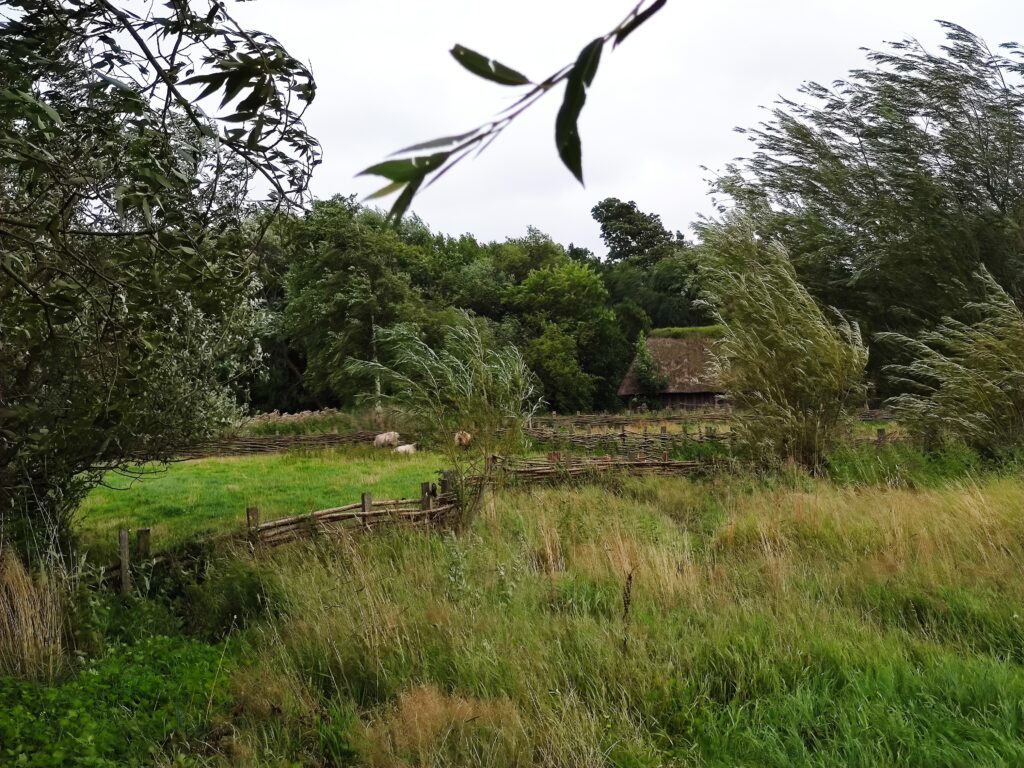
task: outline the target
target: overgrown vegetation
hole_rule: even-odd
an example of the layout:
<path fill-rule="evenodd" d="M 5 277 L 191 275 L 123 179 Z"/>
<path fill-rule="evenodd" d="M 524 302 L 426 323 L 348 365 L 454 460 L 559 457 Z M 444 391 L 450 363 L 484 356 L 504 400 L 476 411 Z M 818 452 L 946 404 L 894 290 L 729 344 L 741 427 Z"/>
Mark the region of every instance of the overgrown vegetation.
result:
<path fill-rule="evenodd" d="M 866 394 L 864 372 L 868 355 L 857 326 L 838 315 L 830 319 L 798 280 L 787 250 L 779 243 L 759 240 L 750 219 L 732 215 L 722 222 L 703 225 L 701 250 L 707 259 L 702 278 L 725 331 L 711 350 L 716 376 L 736 410 L 734 428 L 738 444 L 758 459 L 778 462 L 791 458 L 809 467 L 817 467 L 849 427 L 854 411 L 863 406 Z"/>
<path fill-rule="evenodd" d="M 908 390 L 888 401 L 903 423 L 923 444 L 933 447 L 950 442 L 963 442 L 989 454 L 1007 451 L 1024 443 L 1024 316 L 1013 300 L 986 270 L 974 276 L 985 299 L 967 305 L 964 314 L 974 316 L 970 320 L 944 319 L 933 329 L 913 339 L 897 334 L 880 334 L 878 339 L 901 346 L 911 363 L 890 366 L 887 370 L 900 388 Z"/>
<path fill-rule="evenodd" d="M 1024 694 L 1024 631 L 1017 615 L 1023 595 L 1014 576 L 1024 559 L 1024 486 L 1016 476 L 947 469 L 902 485 L 863 476 L 850 488 L 797 472 L 768 485 L 744 475 L 706 480 L 664 479 L 504 493 L 484 503 L 482 515 L 460 536 L 399 531 L 291 547 L 265 556 L 236 551 L 188 588 L 187 601 L 170 595 L 137 602 L 93 623 L 120 639 L 56 688 L 0 683 L 0 730 L 4 760 L 29 754 L 38 766 L 193 761 L 210 764 L 529 765 L 656 765 L 676 762 L 773 765 L 900 765 L 910 750 L 918 765 L 1011 764 L 1024 758 L 1017 703 Z M 893 447 L 876 456 L 889 467 L 919 460 L 910 447 Z M 188 627 L 205 639 L 200 643 L 179 634 Z M 271 608 L 252 610 L 254 593 Z M 187 607 L 191 617 L 166 617 Z"/>
<path fill-rule="evenodd" d="M 642 394 L 646 396 L 653 396 L 662 392 L 668 384 L 668 379 L 660 370 L 651 353 L 645 338 L 639 338 L 635 346 L 635 352 L 633 364 L 638 383 Z"/>

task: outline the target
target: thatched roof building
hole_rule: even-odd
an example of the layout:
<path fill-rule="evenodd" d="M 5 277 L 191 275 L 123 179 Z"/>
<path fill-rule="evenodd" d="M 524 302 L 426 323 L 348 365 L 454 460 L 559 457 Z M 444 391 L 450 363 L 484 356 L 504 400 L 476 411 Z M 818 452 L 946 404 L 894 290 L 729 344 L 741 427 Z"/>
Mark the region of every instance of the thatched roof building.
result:
<path fill-rule="evenodd" d="M 652 398 L 663 408 L 689 407 L 715 404 L 722 390 L 712 379 L 710 372 L 710 359 L 709 350 L 716 334 L 709 328 L 710 333 L 691 332 L 682 337 L 668 337 L 653 335 L 646 340 L 648 349 L 660 373 L 667 381 L 665 388 Z M 634 359 L 619 388 L 618 395 L 626 401 L 645 395 L 638 380 Z"/>

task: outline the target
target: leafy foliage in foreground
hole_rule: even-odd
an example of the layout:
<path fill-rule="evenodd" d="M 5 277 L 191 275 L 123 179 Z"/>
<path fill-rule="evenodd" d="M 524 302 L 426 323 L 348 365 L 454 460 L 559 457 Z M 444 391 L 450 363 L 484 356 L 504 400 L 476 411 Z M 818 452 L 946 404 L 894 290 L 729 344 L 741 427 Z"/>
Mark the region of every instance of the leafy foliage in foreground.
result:
<path fill-rule="evenodd" d="M 209 433 L 233 408 L 227 384 L 259 359 L 252 340 L 258 320 L 252 264 L 245 245 L 259 234 L 245 230 L 249 183 L 259 173 L 279 203 L 300 198 L 319 154 L 316 143 L 305 131 L 300 114 L 315 92 L 310 73 L 269 36 L 240 29 L 221 4 L 176 2 L 142 9 L 121 0 L 87 3 L 52 0 L 14 0 L 0 18 L 0 308 L 0 526 L 15 533 L 66 534 L 76 502 L 102 471 L 137 457 L 164 459 L 174 445 Z M 216 92 L 236 111 L 212 118 L 195 103 Z"/>
<path fill-rule="evenodd" d="M 898 334 L 879 334 L 879 340 L 894 343 L 905 351 L 910 363 L 890 366 L 887 371 L 906 392 L 888 401 L 899 419 L 919 440 L 933 447 L 941 442 L 961 441 L 988 453 L 1006 451 L 1024 442 L 1024 315 L 1009 295 L 984 269 L 974 277 L 985 300 L 969 304 L 964 312 L 974 316 L 974 323 L 947 317 L 933 329 L 914 339 Z"/>
<path fill-rule="evenodd" d="M 856 325 L 838 317 L 832 323 L 797 278 L 788 254 L 782 244 L 758 240 L 751 220 L 734 214 L 723 222 L 702 227 L 702 251 L 706 257 L 704 283 L 726 331 L 710 349 L 717 376 L 736 410 L 734 429 L 738 443 L 760 460 L 779 461 L 791 458 L 807 466 L 817 467 L 849 426 L 854 409 L 863 407 L 866 391 L 863 375 L 868 355 Z"/>
<path fill-rule="evenodd" d="M 86 663 L 72 678 L 51 687 L 0 677 L 0 763 L 37 768 L 76 766 L 103 768 L 130 765 L 153 765 L 164 755 L 195 749 L 206 726 L 206 716 L 212 707 L 218 712 L 224 699 L 216 684 L 222 652 L 216 647 L 189 640 L 156 636 L 131 645 L 115 647 L 98 659 Z"/>

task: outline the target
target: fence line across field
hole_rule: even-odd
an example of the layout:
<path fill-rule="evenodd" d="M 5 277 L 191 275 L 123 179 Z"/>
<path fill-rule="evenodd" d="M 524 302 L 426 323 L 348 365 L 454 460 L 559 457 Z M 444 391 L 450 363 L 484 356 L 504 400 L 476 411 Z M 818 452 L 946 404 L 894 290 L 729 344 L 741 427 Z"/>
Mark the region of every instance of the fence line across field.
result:
<path fill-rule="evenodd" d="M 628 449 L 634 455 L 574 456 L 552 451 L 542 458 L 492 456 L 487 458 L 488 471 L 483 475 L 465 478 L 467 487 L 491 484 L 545 482 L 594 477 L 611 473 L 644 475 L 689 476 L 713 471 L 720 464 L 714 461 L 669 459 L 669 447 L 680 434 L 668 435 L 664 426 L 657 435 L 579 435 L 568 435 L 573 446 L 600 447 L 602 438 L 613 438 L 617 448 Z M 335 534 L 345 531 L 371 531 L 382 526 L 405 525 L 444 526 L 461 510 L 451 471 L 443 471 L 440 486 L 430 482 L 421 483 L 419 497 L 377 501 L 367 492 L 362 494 L 359 502 L 261 522 L 259 508 L 253 505 L 245 510 L 245 539 L 255 545 L 273 546 L 305 538 Z M 133 580 L 132 557 L 152 567 L 173 560 L 171 552 L 150 557 L 151 533 L 149 528 L 137 529 L 134 549 L 128 528 L 118 530 L 118 562 L 101 569 L 100 584 L 118 581 L 122 594 L 130 592 Z M 875 437 L 854 441 L 882 446 L 899 438 L 878 427 Z M 683 432 L 683 439 L 728 439 L 729 434 L 712 431 L 696 438 Z M 660 448 L 660 457 L 651 455 L 654 446 Z M 556 438 L 564 444 L 567 436 L 559 433 Z M 343 434 L 318 437 L 348 437 Z M 553 429 L 542 434 L 556 434 Z"/>

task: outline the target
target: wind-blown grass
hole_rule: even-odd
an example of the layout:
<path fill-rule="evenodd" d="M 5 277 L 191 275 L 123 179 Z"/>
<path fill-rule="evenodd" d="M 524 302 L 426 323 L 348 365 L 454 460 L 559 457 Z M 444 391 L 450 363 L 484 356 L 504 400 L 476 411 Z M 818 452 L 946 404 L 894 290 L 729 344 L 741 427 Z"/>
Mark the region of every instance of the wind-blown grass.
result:
<path fill-rule="evenodd" d="M 704 255 L 701 282 L 725 331 L 711 349 L 715 374 L 735 408 L 734 427 L 739 445 L 761 460 L 774 461 L 793 459 L 809 467 L 817 467 L 842 436 L 851 430 L 854 412 L 865 404 L 864 372 L 868 354 L 857 325 L 837 315 L 830 320 L 798 280 L 786 249 L 780 243 L 759 241 L 751 221 L 735 214 L 722 223 L 708 224 L 701 228 Z"/>
<path fill-rule="evenodd" d="M 509 491 L 485 499 L 480 514 L 460 535 L 393 530 L 329 541 L 303 542 L 267 552 L 232 549 L 159 605 L 153 599 L 118 608 L 119 622 L 184 609 L 187 619 L 159 621 L 162 633 L 183 626 L 205 627 L 202 638 L 231 638 L 203 658 L 225 660 L 204 677 L 203 697 L 172 702 L 192 736 L 182 741 L 156 729 L 166 761 L 215 765 L 602 766 L 729 765 L 788 766 L 1014 765 L 1024 761 L 1024 549 L 1024 481 L 967 467 L 955 481 L 938 478 L 939 468 L 916 464 L 911 446 L 835 461 L 848 473 L 842 486 L 795 470 L 767 481 L 750 475 L 622 480 L 615 484 Z M 9 711 L 9 750 L 38 742 L 32 717 L 44 715 L 55 730 L 77 704 L 42 691 L 30 699 L 0 690 L 0 711 Z M 118 729 L 155 705 L 126 691 L 118 709 Z M 98 744 L 89 759 L 119 754 Z M 92 683 L 74 678 L 64 685 L 69 692 Z M 93 718 L 97 730 L 108 717 L 100 709 Z"/>
<path fill-rule="evenodd" d="M 971 323 L 947 317 L 933 329 L 914 339 L 895 333 L 878 334 L 878 339 L 901 347 L 913 359 L 909 364 L 888 366 L 886 370 L 897 386 L 910 390 L 888 401 L 900 420 L 917 439 L 930 446 L 944 442 L 963 442 L 989 453 L 1005 451 L 1024 443 L 1024 316 L 1011 298 L 985 269 L 974 276 L 984 296 L 984 300 L 968 305 L 965 309 L 977 319 Z"/>
<path fill-rule="evenodd" d="M 246 704 L 239 709 L 239 738 L 257 763 L 285 757 L 302 742 L 309 760 L 354 759 L 373 765 L 461 766 L 686 765 L 1005 765 L 1024 761 L 1024 590 L 1016 576 L 1024 560 L 1024 485 L 1014 478 L 954 484 L 925 491 L 841 488 L 806 478 L 795 486 L 766 490 L 730 481 L 707 486 L 684 480 L 635 481 L 613 496 L 604 488 L 538 490 L 499 497 L 462 538 L 394 533 L 352 540 L 338 551 L 306 544 L 276 555 L 267 575 L 284 591 L 285 620 L 254 627 L 248 639 L 264 651 L 261 676 L 244 682 Z M 287 722 L 261 715 L 268 705 L 253 679 L 264 679 L 304 713 Z M 302 723 L 322 717 L 315 742 L 303 736 Z"/>

